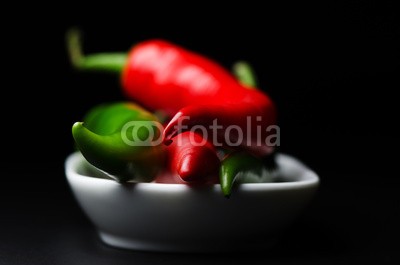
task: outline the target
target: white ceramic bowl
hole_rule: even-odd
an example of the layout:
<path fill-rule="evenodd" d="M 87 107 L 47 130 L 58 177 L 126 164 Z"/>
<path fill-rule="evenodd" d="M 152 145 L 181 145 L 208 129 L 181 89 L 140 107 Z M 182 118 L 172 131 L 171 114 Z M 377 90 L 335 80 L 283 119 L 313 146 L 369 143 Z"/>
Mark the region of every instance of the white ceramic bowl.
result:
<path fill-rule="evenodd" d="M 83 210 L 96 227 L 103 242 L 111 246 L 139 250 L 161 251 L 196 252 L 230 251 L 263 249 L 273 244 L 282 230 L 290 224 L 307 204 L 318 187 L 319 179 L 315 173 L 293 157 L 282 154 L 277 154 L 278 172 L 284 182 L 239 184 L 228 200 L 223 196 L 219 185 L 202 188 L 192 188 L 182 184 L 143 183 L 122 185 L 93 170 L 79 152 L 75 152 L 67 158 L 65 167 L 67 179 L 76 198 Z"/>

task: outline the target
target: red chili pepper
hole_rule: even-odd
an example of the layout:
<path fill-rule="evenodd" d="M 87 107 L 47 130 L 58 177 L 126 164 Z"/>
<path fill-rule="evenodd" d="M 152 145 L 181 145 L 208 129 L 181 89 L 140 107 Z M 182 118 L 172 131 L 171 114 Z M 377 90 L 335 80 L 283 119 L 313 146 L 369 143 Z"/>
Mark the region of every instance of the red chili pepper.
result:
<path fill-rule="evenodd" d="M 151 109 L 161 109 L 167 112 L 168 114 L 173 115 L 183 107 L 200 102 L 218 102 L 227 95 L 236 93 L 242 89 L 241 85 L 223 68 L 209 59 L 162 40 L 151 40 L 139 44 L 134 47 L 129 54 L 127 63 L 123 71 L 122 80 L 122 86 L 125 92 L 129 97 L 142 103 Z"/>
<path fill-rule="evenodd" d="M 169 166 L 171 171 L 179 175 L 181 179 L 189 183 L 198 184 L 217 183 L 220 165 L 220 161 L 216 153 L 214 146 L 200 135 L 192 131 L 188 131 L 179 135 L 178 139 L 168 146 L 167 150 L 169 155 Z"/>
<path fill-rule="evenodd" d="M 70 52 L 73 63 L 80 69 L 99 70 L 106 70 L 121 73 L 121 81 L 124 93 L 150 110 L 162 110 L 170 116 L 176 114 L 164 132 L 165 143 L 171 142 L 172 138 L 182 131 L 182 127 L 177 126 L 186 116 L 190 117 L 190 121 L 182 121 L 190 126 L 202 124 L 210 125 L 215 118 L 223 127 L 222 131 L 217 135 L 226 147 L 230 145 L 229 141 L 235 139 L 235 133 L 227 137 L 222 137 L 227 131 L 229 125 L 235 125 L 242 130 L 245 141 L 239 145 L 257 155 L 265 155 L 270 153 L 272 149 L 264 143 L 267 127 L 275 123 L 276 117 L 275 106 L 267 95 L 259 91 L 247 89 L 242 85 L 227 71 L 222 67 L 208 58 L 182 48 L 178 46 L 162 40 L 151 40 L 140 43 L 134 46 L 128 55 L 114 54 L 102 54 L 87 56 L 83 56 L 79 49 L 79 44 L 76 32 L 70 36 Z M 248 130 L 247 120 L 249 116 L 252 120 L 251 131 Z M 257 128 L 261 128 L 261 135 L 258 134 Z M 257 137 L 262 138 L 259 142 Z"/>
<path fill-rule="evenodd" d="M 259 156 L 269 155 L 273 149 L 266 140 L 271 133 L 267 130 L 268 126 L 275 123 L 275 109 L 273 103 L 262 92 L 255 90 L 246 90 L 232 96 L 222 99 L 220 103 L 213 103 L 205 105 L 192 105 L 182 108 L 174 117 L 165 128 L 163 137 L 166 144 L 169 144 L 173 137 L 184 131 L 189 130 L 194 126 L 200 124 L 207 128 L 209 138 L 215 134 L 217 142 L 228 148 L 235 148 L 240 147 L 249 151 L 253 154 Z M 220 129 L 210 129 L 213 124 L 220 126 Z"/>

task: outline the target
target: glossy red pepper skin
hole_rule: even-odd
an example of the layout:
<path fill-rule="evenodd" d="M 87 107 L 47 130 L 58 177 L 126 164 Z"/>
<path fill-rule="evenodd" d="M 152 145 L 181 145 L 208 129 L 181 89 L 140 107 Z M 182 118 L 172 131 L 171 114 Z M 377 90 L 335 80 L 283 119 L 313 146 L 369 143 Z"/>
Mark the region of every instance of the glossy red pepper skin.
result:
<path fill-rule="evenodd" d="M 122 86 L 124 91 L 127 96 L 139 102 L 151 110 L 162 110 L 172 116 L 183 107 L 189 105 L 203 102 L 204 103 L 219 102 L 224 99 L 229 95 L 235 94 L 239 91 L 244 90 L 242 86 L 231 74 L 218 64 L 208 58 L 182 48 L 178 46 L 162 40 L 149 40 L 136 45 L 130 52 L 121 77 Z"/>
<path fill-rule="evenodd" d="M 214 146 L 210 142 L 205 140 L 200 134 L 191 131 L 187 131 L 179 135 L 179 138 L 167 147 L 169 162 L 168 162 L 170 171 L 180 176 L 181 179 L 187 183 L 199 185 L 218 182 L 218 178 L 220 165 L 220 161 L 216 153 Z"/>
<path fill-rule="evenodd" d="M 266 140 L 268 136 L 276 132 L 272 130 L 268 130 L 268 126 L 275 124 L 276 120 L 276 116 L 274 104 L 262 92 L 255 90 L 246 90 L 216 104 L 216 103 L 201 105 L 192 105 L 182 108 L 172 119 L 166 127 L 163 134 L 164 141 L 168 144 L 176 136 L 180 133 L 190 129 L 194 126 L 200 124 L 207 128 L 211 128 L 215 120 L 222 129 L 212 131 L 208 129 L 207 132 L 208 137 L 216 137 L 217 142 L 226 148 L 231 148 L 235 149 L 240 148 L 248 151 L 257 156 L 263 156 L 268 155 L 273 152 L 274 148 Z M 233 100 L 235 97 L 239 97 L 237 101 Z"/>
<path fill-rule="evenodd" d="M 131 98 L 138 101 L 150 109 L 156 110 L 160 109 L 171 115 L 176 114 L 165 130 L 164 135 L 165 142 L 171 142 L 172 138 L 181 130 L 177 126 L 184 116 L 191 117 L 189 121 L 181 123 L 190 126 L 201 124 L 209 126 L 215 118 L 225 129 L 230 125 L 236 125 L 244 132 L 246 141 L 242 143 L 241 147 L 250 151 L 255 155 L 260 156 L 269 154 L 274 149 L 269 146 L 259 143 L 258 136 L 263 142 L 268 135 L 266 128 L 276 123 L 276 110 L 272 101 L 265 93 L 255 90 L 249 90 L 239 83 L 228 71 L 208 58 L 161 40 L 152 40 L 141 43 L 133 48 L 129 55 L 122 76 L 122 86 L 126 94 Z M 224 136 L 224 130 L 218 134 L 218 139 L 223 142 L 224 146 L 229 146 Z M 251 132 L 249 132 L 247 121 L 248 117 L 252 119 Z M 261 135 L 257 133 L 257 126 L 261 126 Z M 235 138 L 235 134 L 230 137 Z"/>
<path fill-rule="evenodd" d="M 79 49 L 79 42 L 76 34 L 71 34 L 69 49 L 71 56 L 71 60 L 77 68 L 91 70 L 104 70 L 121 73 L 121 81 L 124 92 L 131 99 L 152 111 L 160 110 L 170 117 L 176 114 L 164 132 L 164 138 L 166 142 L 170 142 L 180 128 L 174 128 L 184 116 L 191 117 L 189 126 L 198 125 L 208 125 L 212 119 L 218 119 L 218 123 L 223 125 L 225 132 L 229 125 L 236 125 L 244 132 L 244 139 L 251 139 L 241 146 L 256 155 L 267 155 L 271 150 L 270 146 L 255 144 L 254 140 L 259 136 L 264 140 L 265 132 L 269 125 L 275 124 L 276 113 L 274 104 L 266 94 L 245 88 L 230 73 L 217 63 L 205 57 L 163 40 L 149 40 L 134 46 L 127 56 L 103 54 L 84 57 Z M 255 129 L 257 118 L 261 120 L 261 135 L 257 135 L 257 130 L 244 130 L 248 116 L 253 119 L 251 128 Z M 228 142 L 224 140 L 223 144 L 229 146 Z"/>

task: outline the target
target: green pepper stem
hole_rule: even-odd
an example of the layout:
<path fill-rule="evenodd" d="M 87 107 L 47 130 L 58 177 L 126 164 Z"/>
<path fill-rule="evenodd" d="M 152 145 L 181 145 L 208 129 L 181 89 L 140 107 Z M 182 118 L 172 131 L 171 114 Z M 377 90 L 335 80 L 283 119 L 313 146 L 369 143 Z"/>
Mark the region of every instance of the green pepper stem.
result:
<path fill-rule="evenodd" d="M 121 73 L 126 63 L 127 59 L 127 53 L 102 53 L 87 55 L 84 54 L 82 49 L 81 32 L 77 29 L 70 29 L 66 35 L 66 39 L 68 54 L 71 62 L 74 67 L 80 70 L 95 71 L 115 73 Z"/>
<path fill-rule="evenodd" d="M 233 66 L 233 72 L 234 74 L 241 84 L 249 88 L 253 89 L 257 87 L 257 79 L 251 66 L 249 63 L 242 61 L 238 61 L 240 62 L 236 62 Z"/>

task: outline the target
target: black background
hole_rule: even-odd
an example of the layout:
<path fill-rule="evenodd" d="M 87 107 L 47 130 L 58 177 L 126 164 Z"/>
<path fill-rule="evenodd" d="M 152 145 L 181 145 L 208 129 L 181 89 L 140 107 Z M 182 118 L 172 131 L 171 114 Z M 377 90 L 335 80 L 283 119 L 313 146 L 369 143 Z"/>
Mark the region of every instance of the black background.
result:
<path fill-rule="evenodd" d="M 50 7 L 48 12 L 38 5 L 4 10 L 12 14 L 14 19 L 3 24 L 3 64 L 8 70 L 3 73 L 2 135 L 5 160 L 1 163 L 0 228 L 0 264 L 126 264 L 130 263 L 185 264 L 213 262 L 232 264 L 265 263 L 276 264 L 347 263 L 352 264 L 375 260 L 381 264 L 393 264 L 398 258 L 395 245 L 398 241 L 399 203 L 399 175 L 397 167 L 399 155 L 398 100 L 394 93 L 399 89 L 399 26 L 395 21 L 397 14 L 393 2 L 349 1 L 345 4 L 289 4 L 258 6 L 249 2 L 218 7 L 204 2 L 181 6 L 151 3 L 147 6 L 134 3 L 132 8 L 114 3 L 83 9 L 70 3 Z M 65 180 L 63 164 L 67 155 L 73 151 L 73 143 L 69 128 L 93 105 L 107 101 L 124 100 L 116 76 L 74 72 L 65 53 L 64 33 L 70 26 L 79 26 L 84 32 L 84 48 L 87 53 L 106 51 L 126 51 L 135 43 L 151 38 L 163 38 L 209 56 L 229 69 L 236 60 L 248 60 L 256 70 L 261 88 L 271 96 L 278 106 L 281 131 L 281 151 L 298 157 L 320 175 L 321 187 L 310 206 L 276 246 L 268 252 L 242 255 L 188 255 L 145 253 L 116 250 L 103 245 L 98 241 L 93 228 L 76 204 Z"/>

